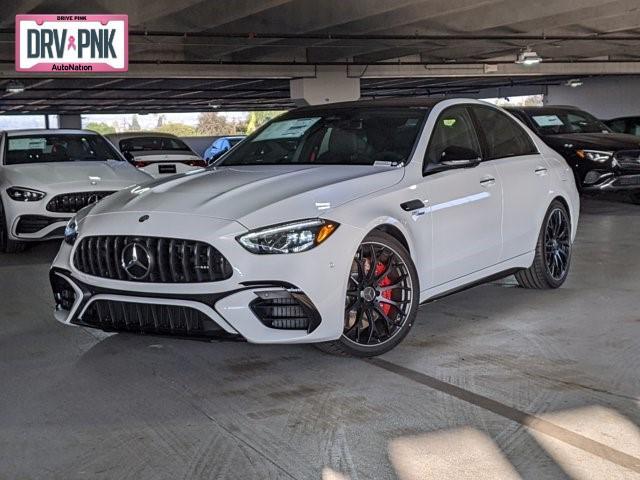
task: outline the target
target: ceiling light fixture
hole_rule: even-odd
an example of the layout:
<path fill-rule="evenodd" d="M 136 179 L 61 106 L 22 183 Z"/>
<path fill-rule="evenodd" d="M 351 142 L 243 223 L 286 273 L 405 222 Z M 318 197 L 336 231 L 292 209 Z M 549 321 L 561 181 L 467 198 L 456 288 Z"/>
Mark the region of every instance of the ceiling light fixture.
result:
<path fill-rule="evenodd" d="M 567 81 L 565 85 L 572 88 L 576 88 L 581 86 L 583 85 L 583 81 L 580 79 L 571 79 Z"/>
<path fill-rule="evenodd" d="M 528 66 L 538 64 L 542 62 L 542 58 L 534 51 L 528 46 L 519 53 L 517 58 L 515 62 L 517 64 L 527 65 Z"/>
<path fill-rule="evenodd" d="M 24 92 L 25 88 L 23 83 L 21 82 L 13 80 L 12 80 L 7 84 L 6 91 L 8 93 L 20 93 Z"/>

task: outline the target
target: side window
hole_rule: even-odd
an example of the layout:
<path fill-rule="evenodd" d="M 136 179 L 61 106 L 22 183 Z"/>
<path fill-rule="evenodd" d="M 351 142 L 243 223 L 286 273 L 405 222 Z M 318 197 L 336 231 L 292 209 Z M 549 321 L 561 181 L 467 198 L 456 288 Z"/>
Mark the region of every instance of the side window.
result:
<path fill-rule="evenodd" d="M 458 157 L 455 159 L 473 159 L 481 157 L 481 151 L 473 122 L 469 113 L 465 106 L 453 106 L 442 112 L 438 118 L 431 134 L 423 166 L 423 174 L 429 164 L 437 164 L 450 157 Z"/>
<path fill-rule="evenodd" d="M 629 120 L 628 127 L 628 128 L 625 133 L 629 133 L 633 135 L 640 136 L 640 119 L 635 119 Z"/>
<path fill-rule="evenodd" d="M 622 133 L 626 133 L 627 129 L 626 122 L 624 119 L 619 119 L 612 121 L 608 122 L 608 126 L 615 132 Z M 633 124 L 629 125 L 633 128 Z"/>
<path fill-rule="evenodd" d="M 533 142 L 527 133 L 512 119 L 500 111 L 494 108 L 475 105 L 471 107 L 486 142 L 486 151 L 485 158 L 488 160 L 507 157 L 527 155 L 538 153 L 536 148 Z"/>

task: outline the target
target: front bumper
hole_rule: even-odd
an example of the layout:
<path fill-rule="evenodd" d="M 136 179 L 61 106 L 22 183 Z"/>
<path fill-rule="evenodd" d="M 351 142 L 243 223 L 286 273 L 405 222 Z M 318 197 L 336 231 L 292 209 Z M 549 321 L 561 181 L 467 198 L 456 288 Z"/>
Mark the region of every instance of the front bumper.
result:
<path fill-rule="evenodd" d="M 80 236 L 73 248 L 64 242 L 50 272 L 56 303 L 55 318 L 64 324 L 96 327 L 109 331 L 129 331 L 187 336 L 218 336 L 242 338 L 253 343 L 308 343 L 338 339 L 343 330 L 346 285 L 352 260 L 362 233 L 354 227 L 341 225 L 326 243 L 308 252 L 285 255 L 255 255 L 247 252 L 234 238 L 247 230 L 233 221 L 155 212 L 143 226 L 138 220 L 140 212 L 126 212 L 85 218 L 80 225 Z M 100 278 L 80 272 L 71 261 L 82 236 L 117 234 L 169 237 L 166 232 L 179 230 L 166 225 L 180 226 L 181 235 L 212 244 L 228 259 L 234 269 L 231 278 L 215 282 L 168 284 L 119 280 Z M 160 318 L 154 318 L 154 308 L 166 307 Z M 96 313 L 101 307 L 106 313 L 96 321 Z M 169 313 L 168 307 L 177 307 L 173 314 Z M 181 312 L 182 319 L 176 320 L 176 312 Z M 65 289 L 71 293 L 64 296 Z"/>
<path fill-rule="evenodd" d="M 636 174 L 628 174 L 620 175 L 612 173 L 605 173 L 600 176 L 594 184 L 583 185 L 582 190 L 586 192 L 607 192 L 640 190 L 640 173 Z"/>

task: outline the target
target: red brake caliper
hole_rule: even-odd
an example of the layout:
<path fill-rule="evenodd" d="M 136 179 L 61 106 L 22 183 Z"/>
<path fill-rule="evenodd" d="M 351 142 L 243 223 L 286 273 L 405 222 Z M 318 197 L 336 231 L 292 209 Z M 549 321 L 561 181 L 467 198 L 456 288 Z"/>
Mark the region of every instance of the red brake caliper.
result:
<path fill-rule="evenodd" d="M 389 315 L 391 305 L 386 303 L 379 302 L 379 308 L 383 311 L 385 315 Z M 386 268 L 384 264 L 378 262 L 376 266 L 375 275 L 377 276 L 381 274 Z M 379 282 L 379 286 L 382 287 L 386 286 L 392 283 L 388 275 Z M 392 293 L 390 289 L 382 292 L 382 296 L 387 299 L 391 300 Z"/>

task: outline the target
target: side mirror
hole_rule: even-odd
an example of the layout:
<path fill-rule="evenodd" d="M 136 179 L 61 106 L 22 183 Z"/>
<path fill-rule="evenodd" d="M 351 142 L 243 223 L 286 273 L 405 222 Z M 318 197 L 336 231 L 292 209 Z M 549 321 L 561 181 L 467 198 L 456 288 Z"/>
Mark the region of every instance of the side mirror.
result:
<path fill-rule="evenodd" d="M 449 146 L 442 152 L 439 164 L 444 166 L 461 168 L 474 166 L 481 162 L 480 154 L 472 149 L 458 146 Z"/>

